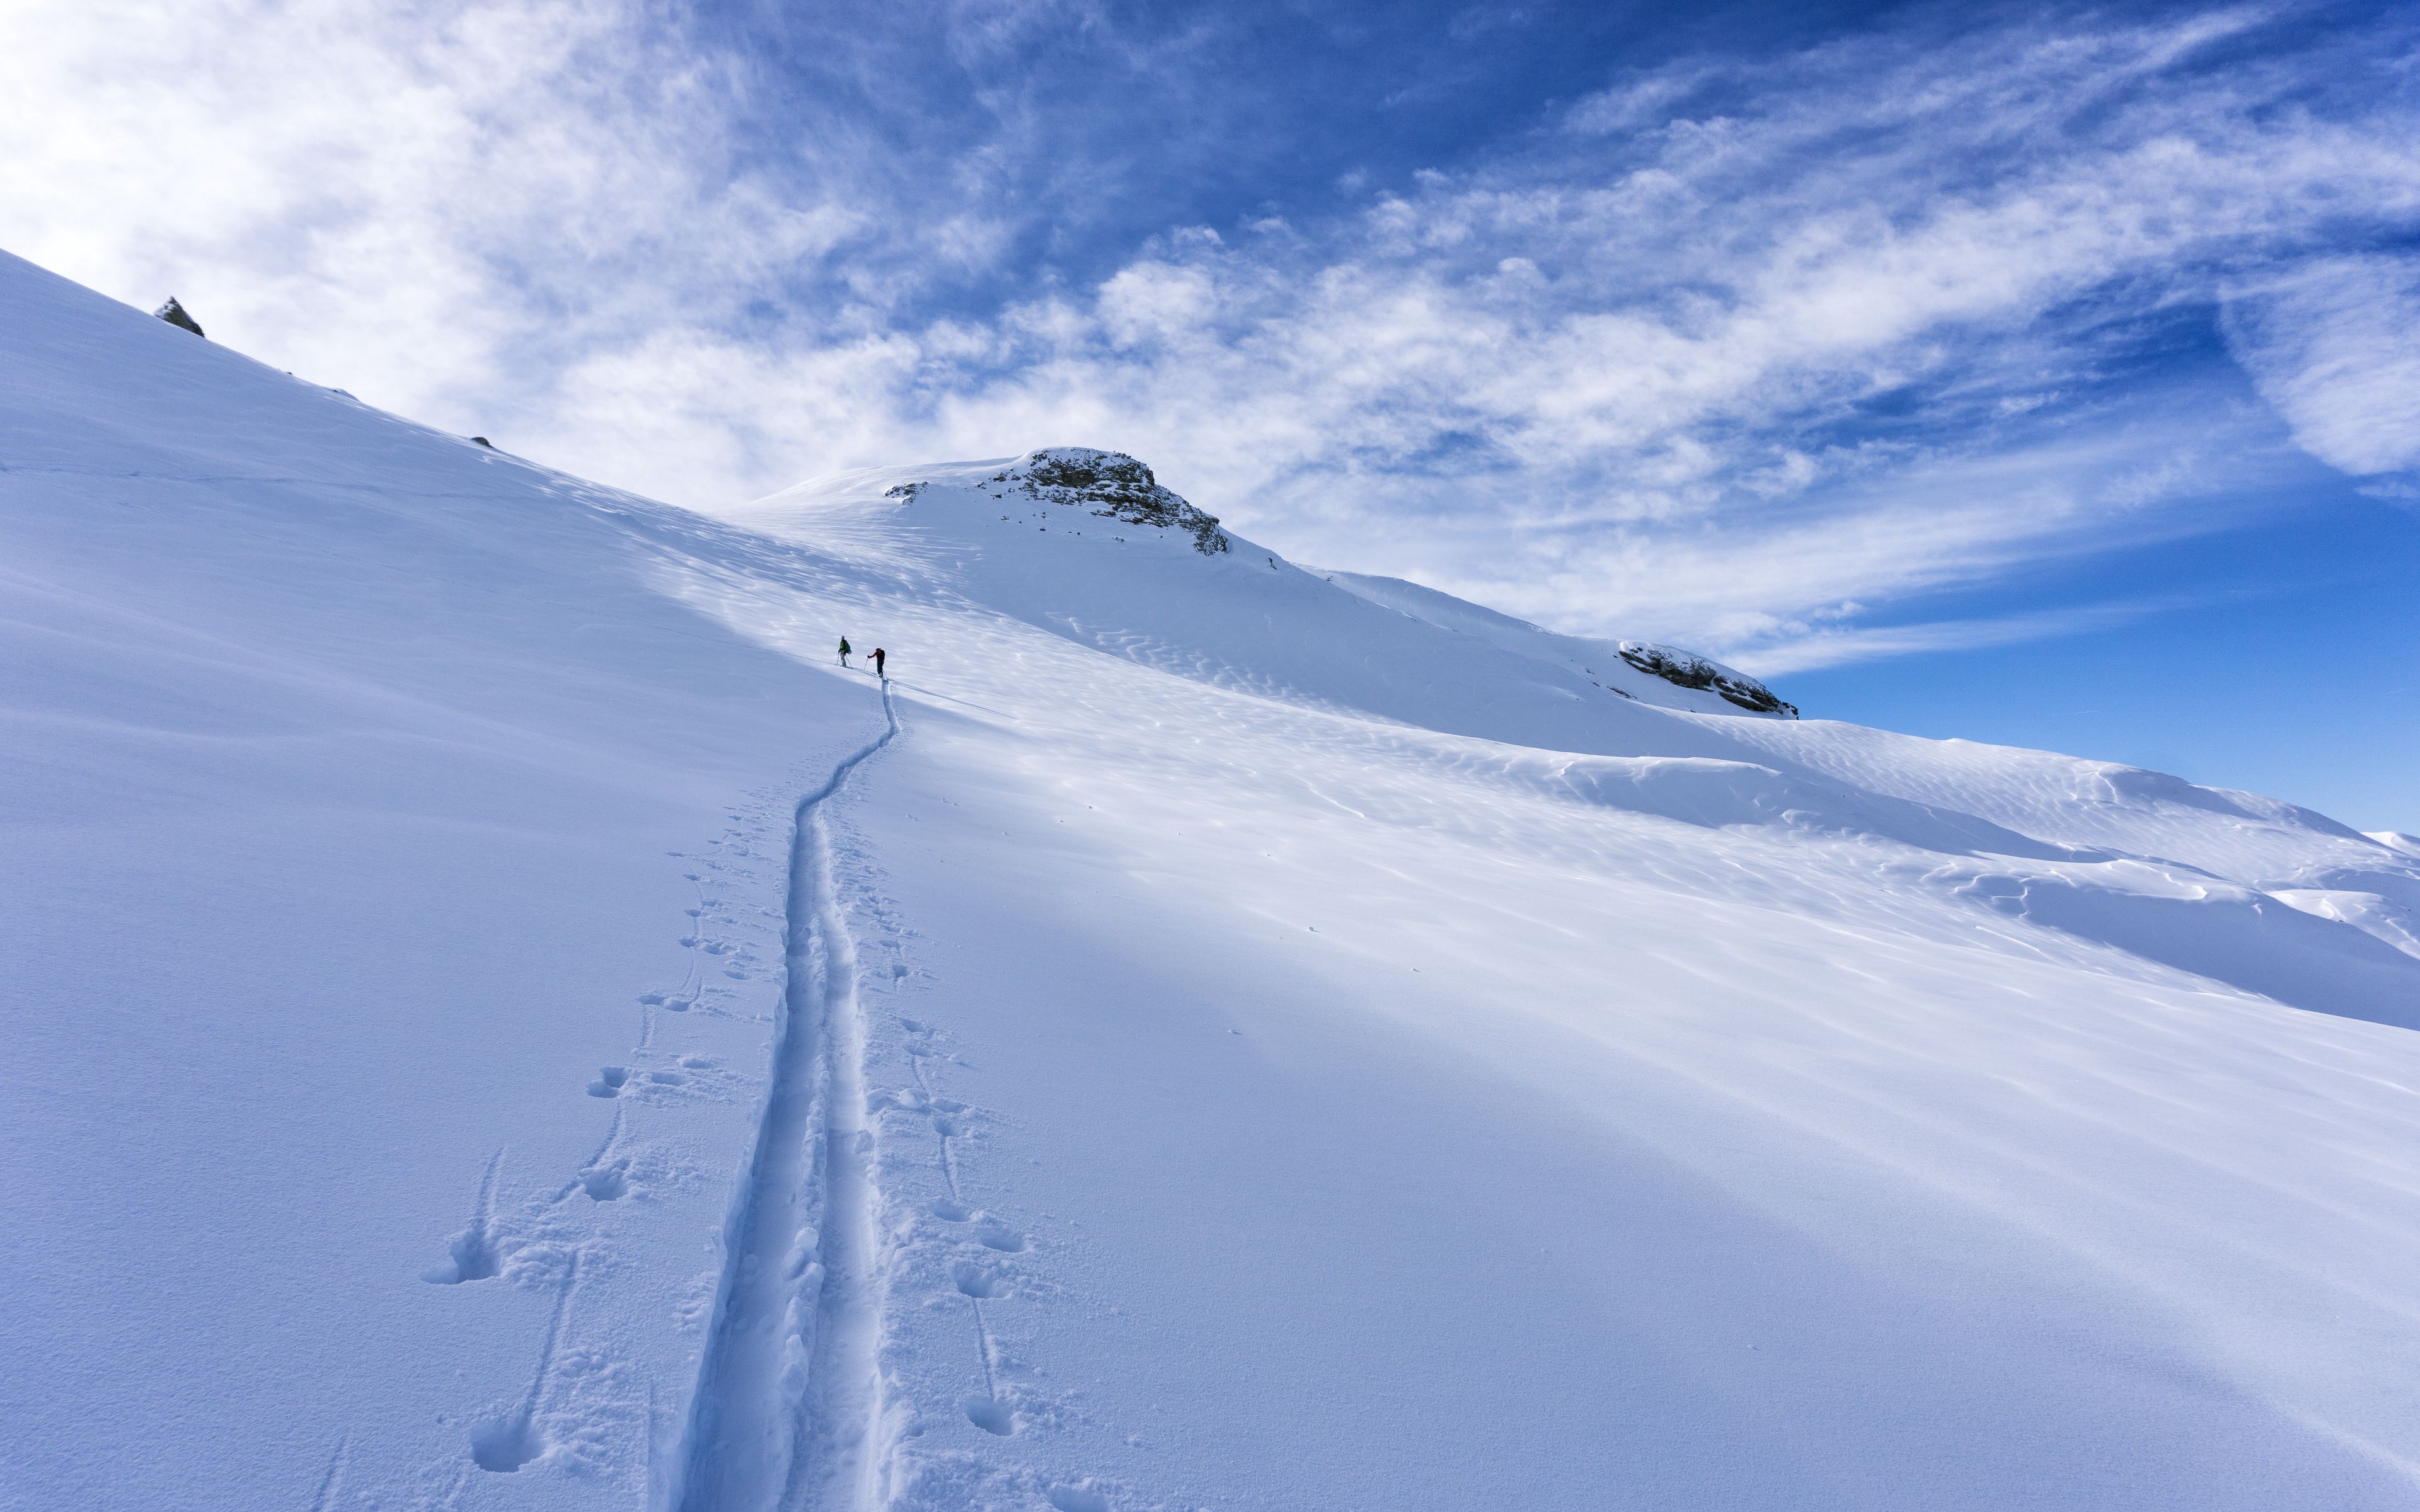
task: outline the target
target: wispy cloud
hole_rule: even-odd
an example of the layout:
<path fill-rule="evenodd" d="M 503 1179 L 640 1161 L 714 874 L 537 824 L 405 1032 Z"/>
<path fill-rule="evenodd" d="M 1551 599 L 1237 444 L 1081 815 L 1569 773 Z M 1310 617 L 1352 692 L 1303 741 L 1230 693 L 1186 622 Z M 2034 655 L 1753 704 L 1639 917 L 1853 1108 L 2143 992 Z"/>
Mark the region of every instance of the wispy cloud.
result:
<path fill-rule="evenodd" d="M 2166 598 L 2102 603 L 1979 618 L 1880 625 L 1805 625 L 1793 627 L 1793 637 L 1747 655 L 1741 670 L 1766 678 L 1911 655 L 1989 648 L 2113 629 L 2156 614 L 2203 603 L 2208 599 Z"/>
<path fill-rule="evenodd" d="M 1196 226 L 1181 219 L 1071 264 L 1052 239 L 1116 230 L 1110 199 L 1183 205 L 1170 174 L 1116 139 L 1128 121 L 1156 120 L 1176 176 L 1205 169 L 1237 122 L 1201 64 L 1234 30 L 1212 20 L 1140 34 L 1078 5 L 944 6 L 864 33 L 790 36 L 826 86 L 802 104 L 797 78 L 639 5 L 527 0 L 385 9 L 215 0 L 212 7 L 51 7 L 0 65 L 19 109 L 0 131 L 0 234 L 14 249 L 134 300 L 176 291 L 256 354 L 439 423 L 507 434 L 531 454 L 659 495 L 708 506 L 831 468 L 1083 441 L 1132 450 L 1231 522 L 1300 556 L 1415 577 L 1567 629 L 1668 637 L 1769 669 L 2050 627 L 2057 617 L 2004 616 L 1975 629 L 1860 630 L 1893 603 L 2059 557 L 2207 527 L 2211 495 L 2277 472 L 2284 440 L 2390 490 L 2414 459 L 2413 277 L 2391 245 L 2420 228 L 2412 28 L 2389 16 L 2331 30 L 2304 15 L 2242 8 L 2157 22 L 1925 20 L 1772 56 L 1698 55 L 1627 75 L 1441 170 Z M 1165 110 L 1070 122 L 1083 97 L 1036 60 L 1074 37 L 1098 77 Z M 2226 340 L 2282 424 L 2207 361 L 2222 300 Z M 921 26 L 946 87 L 909 71 Z M 930 110 L 884 114 L 885 85 Z"/>
<path fill-rule="evenodd" d="M 729 67 L 646 25 L 637 6 L 536 0 L 500 6 L 125 1 L 16 8 L 0 79 L 11 104 L 0 147 L 0 226 L 12 249 L 141 302 L 174 290 L 256 354 L 440 422 L 469 420 L 502 393 L 537 383 L 593 340 L 628 340 L 658 325 L 701 319 L 740 290 L 831 250 L 864 213 L 845 202 L 799 202 L 729 168 Z"/>
<path fill-rule="evenodd" d="M 2231 345 L 2267 399 L 2287 420 L 2299 445 L 2321 460 L 2357 477 L 2420 471 L 2420 256 L 2368 255 L 2316 258 L 2229 292 L 2226 327 Z"/>

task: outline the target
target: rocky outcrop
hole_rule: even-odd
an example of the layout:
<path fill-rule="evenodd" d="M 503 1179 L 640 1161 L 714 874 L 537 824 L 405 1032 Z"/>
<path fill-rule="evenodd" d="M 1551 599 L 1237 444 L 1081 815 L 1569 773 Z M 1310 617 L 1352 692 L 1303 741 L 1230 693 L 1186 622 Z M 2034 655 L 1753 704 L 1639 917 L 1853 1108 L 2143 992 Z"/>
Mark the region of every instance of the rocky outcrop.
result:
<path fill-rule="evenodd" d="M 1147 466 L 1125 454 L 1075 447 L 1043 449 L 1031 453 L 991 481 L 1018 487 L 1043 501 L 1085 507 L 1093 514 L 1134 525 L 1180 530 L 1191 535 L 1197 549 L 1209 556 L 1228 551 L 1232 545 L 1216 519 L 1159 485 Z"/>
<path fill-rule="evenodd" d="M 1649 643 L 1623 640 L 1619 645 L 1620 656 L 1633 668 L 1687 688 L 1713 691 L 1731 704 L 1750 711 L 1798 717 L 1797 707 L 1777 698 L 1758 680 L 1689 653 Z"/>
<path fill-rule="evenodd" d="M 154 313 L 157 317 L 189 332 L 207 339 L 202 328 L 182 306 L 178 300 L 172 296 Z"/>

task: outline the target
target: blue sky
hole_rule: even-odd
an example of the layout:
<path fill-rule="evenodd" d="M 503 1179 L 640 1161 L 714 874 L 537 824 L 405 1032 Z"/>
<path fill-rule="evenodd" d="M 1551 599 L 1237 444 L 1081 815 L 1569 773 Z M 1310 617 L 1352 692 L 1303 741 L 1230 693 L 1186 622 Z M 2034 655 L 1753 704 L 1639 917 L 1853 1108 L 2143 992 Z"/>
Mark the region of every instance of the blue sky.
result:
<path fill-rule="evenodd" d="M 134 303 L 178 292 L 222 341 L 384 406 L 639 490 L 706 507 L 840 467 L 1090 443 L 1135 452 L 1187 495 L 1299 561 L 1411 577 L 1562 629 L 1676 640 L 1765 674 L 1811 713 L 2136 762 L 2308 802 L 2364 827 L 2420 829 L 2420 17 L 2394 6 L 1993 8 L 983 4 L 830 8 L 540 0 L 365 8 L 320 0 L 44 1 L 13 8 L 0 50 L 0 244 Z"/>

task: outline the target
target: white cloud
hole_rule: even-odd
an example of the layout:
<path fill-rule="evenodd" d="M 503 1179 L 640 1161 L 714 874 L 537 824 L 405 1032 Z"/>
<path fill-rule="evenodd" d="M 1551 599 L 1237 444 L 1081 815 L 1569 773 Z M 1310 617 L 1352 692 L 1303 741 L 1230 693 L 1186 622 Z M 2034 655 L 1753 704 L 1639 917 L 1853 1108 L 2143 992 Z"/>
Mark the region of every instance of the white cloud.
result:
<path fill-rule="evenodd" d="M 2288 421 L 2298 445 L 2331 466 L 2360 477 L 2420 469 L 2420 258 L 2373 255 L 2319 258 L 2273 278 L 2230 290 L 2226 324 L 2231 345 L 2267 399 Z"/>
<path fill-rule="evenodd" d="M 1805 625 L 1789 640 L 1747 654 L 1739 668 L 1758 677 L 1773 677 L 1885 658 L 1949 651 L 1982 649 L 2113 628 L 2179 606 L 2173 602 L 2131 602 L 2038 611 L 1987 618 L 1881 626 Z"/>
<path fill-rule="evenodd" d="M 718 316 L 733 295 L 830 252 L 865 216 L 845 203 L 798 203 L 725 166 L 727 70 L 647 27 L 636 0 L 355 6 L 337 0 L 105 0 L 101 2 L 16 5 L 0 64 L 0 243 L 145 307 L 176 291 L 219 339 L 420 418 L 468 427 L 515 406 L 593 343 L 645 344 L 659 329 Z"/>
<path fill-rule="evenodd" d="M 2283 40 L 2206 67 L 2204 48 L 2267 23 L 2242 9 L 2145 27 L 2001 25 L 1942 38 L 1878 33 L 1749 64 L 1700 58 L 1635 77 L 1464 172 L 1419 174 L 1394 193 L 1213 231 L 1172 227 L 1089 287 L 1033 285 L 1006 303 L 903 318 L 911 293 L 1013 255 L 1021 208 L 1004 157 L 1032 147 L 1035 96 L 994 89 L 998 133 L 964 147 L 954 177 L 918 182 L 873 136 L 827 122 L 771 165 L 735 145 L 761 128 L 749 68 L 660 27 L 638 0 L 514 0 L 367 9 L 327 1 L 54 4 L 24 13 L 0 60 L 0 243 L 137 303 L 178 292 L 221 339 L 383 404 L 640 490 L 707 506 L 833 468 L 1085 441 L 1136 452 L 1210 509 L 1295 555 L 1421 579 L 1570 630 L 1656 635 L 1766 667 L 1909 647 L 1913 631 L 1860 632 L 1859 615 L 2047 559 L 2205 527 L 2196 495 L 2262 471 L 2272 427 L 2146 357 L 2139 330 L 2228 288 L 2232 344 L 2304 448 L 2355 472 L 2412 465 L 2414 285 L 2402 263 L 2335 255 L 2343 240 L 2420 225 L 2420 112 L 2399 98 L 2330 97 L 2330 54 Z M 1047 8 L 955 14 L 943 41 L 987 60 Z"/>

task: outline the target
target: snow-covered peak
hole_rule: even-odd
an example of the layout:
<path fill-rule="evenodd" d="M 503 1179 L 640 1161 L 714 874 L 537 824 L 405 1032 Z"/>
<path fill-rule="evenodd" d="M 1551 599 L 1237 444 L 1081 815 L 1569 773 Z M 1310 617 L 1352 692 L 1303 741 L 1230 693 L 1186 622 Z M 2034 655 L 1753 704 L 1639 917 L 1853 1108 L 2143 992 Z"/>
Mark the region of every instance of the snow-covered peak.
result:
<path fill-rule="evenodd" d="M 927 540 L 974 543 L 997 534 L 982 528 L 994 523 L 1034 524 L 1042 533 L 1071 537 L 1086 533 L 1129 545 L 1182 541 L 1201 555 L 1215 556 L 1233 549 L 1233 543 L 1214 517 L 1158 483 L 1149 466 L 1126 454 L 1084 447 L 1049 447 L 1008 458 L 861 469 L 813 478 L 761 501 L 724 511 L 732 518 L 851 533 L 851 526 L 874 526 L 888 535 L 900 525 Z M 917 505 L 911 517 L 894 518 L 897 509 Z M 1111 523 L 1089 527 L 1079 515 Z M 1072 560 L 1066 569 L 1082 571 Z"/>
<path fill-rule="evenodd" d="M 1147 464 L 1123 453 L 1061 446 L 1009 458 L 861 470 L 817 479 L 726 513 L 734 521 L 853 557 L 866 567 L 942 581 L 966 599 L 1094 648 L 1214 684 L 1450 733 L 1556 749 L 1626 754 L 1690 745 L 1689 735 L 1637 724 L 1649 709 L 1728 717 L 1792 717 L 1796 712 L 1743 673 L 1666 647 L 1645 656 L 1619 642 L 1561 636 L 1442 593 L 1396 579 L 1304 568 L 1234 532 L 1159 483 Z"/>
<path fill-rule="evenodd" d="M 1033 450 L 993 480 L 1018 486 L 1029 496 L 1059 505 L 1083 507 L 1095 517 L 1116 519 L 1130 525 L 1180 530 L 1191 537 L 1198 551 L 1208 555 L 1230 550 L 1232 542 L 1218 527 L 1218 521 L 1157 483 L 1150 468 L 1128 455 L 1080 447 L 1063 447 Z"/>

